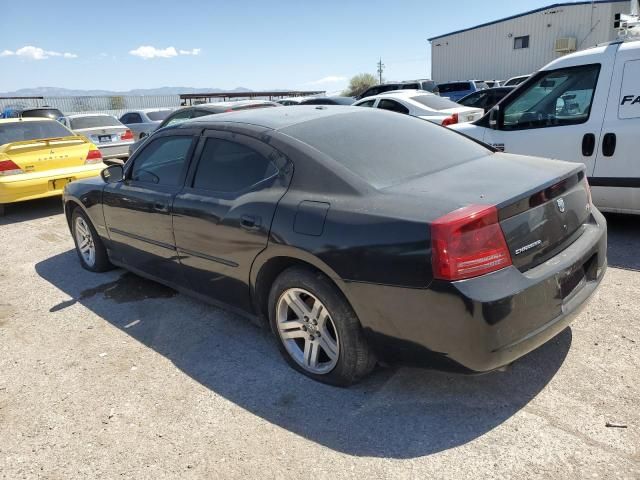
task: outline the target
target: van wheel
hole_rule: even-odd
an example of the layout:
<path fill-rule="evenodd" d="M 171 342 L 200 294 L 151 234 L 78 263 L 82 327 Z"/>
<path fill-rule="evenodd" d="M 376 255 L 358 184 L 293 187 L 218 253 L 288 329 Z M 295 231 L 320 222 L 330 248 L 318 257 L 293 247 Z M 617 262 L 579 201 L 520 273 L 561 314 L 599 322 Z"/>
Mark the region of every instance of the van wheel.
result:
<path fill-rule="evenodd" d="M 354 311 L 335 286 L 325 275 L 301 267 L 293 267 L 286 270 L 277 278 L 272 287 L 269 298 L 269 314 L 271 327 L 278 341 L 279 349 L 286 360 L 293 368 L 315 380 L 337 386 L 348 386 L 358 381 L 372 370 L 376 363 L 375 357 L 365 338 L 359 321 Z"/>
<path fill-rule="evenodd" d="M 73 237 L 75 244 L 77 253 L 83 268 L 93 272 L 103 272 L 109 270 L 113 267 L 108 258 L 107 252 L 99 236 L 85 213 L 77 206 L 73 211 L 71 224 Z"/>

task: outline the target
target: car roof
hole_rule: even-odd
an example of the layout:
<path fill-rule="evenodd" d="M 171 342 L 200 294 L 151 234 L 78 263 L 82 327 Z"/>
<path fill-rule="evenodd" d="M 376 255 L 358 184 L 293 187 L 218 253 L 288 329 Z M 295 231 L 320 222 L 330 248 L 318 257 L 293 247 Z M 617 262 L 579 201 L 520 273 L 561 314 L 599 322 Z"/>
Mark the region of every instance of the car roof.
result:
<path fill-rule="evenodd" d="M 25 118 L 16 118 L 0 119 L 0 123 L 4 124 L 7 123 L 33 122 L 39 122 L 43 121 L 47 122 L 54 121 L 56 121 L 50 118 L 40 117 L 29 117 Z"/>
<path fill-rule="evenodd" d="M 356 107 L 337 105 L 301 105 L 282 108 L 251 109 L 200 117 L 183 122 L 175 126 L 175 128 L 189 128 L 195 126 L 201 127 L 212 126 L 222 122 L 245 124 L 258 126 L 273 130 L 277 130 L 301 123 L 324 117 L 359 112 L 366 109 Z"/>

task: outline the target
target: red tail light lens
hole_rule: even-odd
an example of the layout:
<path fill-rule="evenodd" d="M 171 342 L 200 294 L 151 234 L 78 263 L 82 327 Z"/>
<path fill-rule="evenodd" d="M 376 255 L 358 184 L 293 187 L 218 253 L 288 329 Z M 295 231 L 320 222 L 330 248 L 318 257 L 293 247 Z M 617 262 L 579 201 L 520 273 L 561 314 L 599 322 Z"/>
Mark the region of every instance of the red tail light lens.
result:
<path fill-rule="evenodd" d="M 511 256 L 498 220 L 498 214 L 495 206 L 479 205 L 471 205 L 459 209 L 444 216 L 434 221 L 431 226 L 432 248 L 432 262 L 434 277 L 441 279 L 453 281 L 479 276 L 504 268 L 512 264 Z"/>
<path fill-rule="evenodd" d="M 85 162 L 85 164 L 93 164 L 100 163 L 102 160 L 102 155 L 99 149 L 93 149 L 88 151 L 87 156 Z"/>
<path fill-rule="evenodd" d="M 19 174 L 24 173 L 22 169 L 15 163 L 11 160 L 0 160 L 0 176 L 5 176 Z"/>
<path fill-rule="evenodd" d="M 457 113 L 453 113 L 450 117 L 445 118 L 442 123 L 442 126 L 447 126 L 459 123 L 459 118 Z"/>
<path fill-rule="evenodd" d="M 133 140 L 134 138 L 133 134 L 131 130 L 126 130 L 126 132 L 121 135 L 120 138 L 122 140 Z"/>

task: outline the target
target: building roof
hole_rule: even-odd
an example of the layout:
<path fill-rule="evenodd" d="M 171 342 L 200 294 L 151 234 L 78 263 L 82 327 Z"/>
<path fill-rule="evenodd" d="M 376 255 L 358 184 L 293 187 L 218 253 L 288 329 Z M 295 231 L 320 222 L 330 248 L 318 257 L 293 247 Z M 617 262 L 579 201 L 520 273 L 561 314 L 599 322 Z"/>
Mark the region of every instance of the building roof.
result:
<path fill-rule="evenodd" d="M 432 37 L 428 39 L 429 42 L 441 38 L 469 31 L 481 28 L 525 16 L 529 15 L 550 9 L 562 7 L 567 7 L 579 5 L 594 4 L 623 3 L 622 2 L 629 4 L 628 0 L 596 0 L 592 1 L 587 1 L 569 2 L 557 3 L 525 12 L 489 22 L 475 26 Z"/>

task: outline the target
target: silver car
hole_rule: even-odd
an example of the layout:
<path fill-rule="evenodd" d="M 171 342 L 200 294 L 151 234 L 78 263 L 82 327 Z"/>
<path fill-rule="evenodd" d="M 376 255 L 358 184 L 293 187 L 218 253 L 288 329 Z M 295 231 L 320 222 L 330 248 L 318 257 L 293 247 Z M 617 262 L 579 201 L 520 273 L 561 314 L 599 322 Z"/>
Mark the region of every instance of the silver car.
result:
<path fill-rule="evenodd" d="M 120 117 L 120 121 L 130 129 L 133 133 L 136 141 L 149 135 L 155 131 L 162 121 L 166 119 L 175 109 L 164 108 L 162 109 L 150 109 L 132 110 L 125 113 Z"/>
<path fill-rule="evenodd" d="M 114 116 L 106 114 L 76 114 L 60 117 L 58 120 L 76 134 L 85 136 L 98 147 L 104 159 L 119 158 L 126 159 L 129 155 L 129 148 L 134 142 L 134 138 L 133 133 Z"/>

